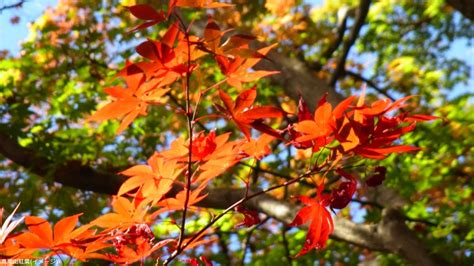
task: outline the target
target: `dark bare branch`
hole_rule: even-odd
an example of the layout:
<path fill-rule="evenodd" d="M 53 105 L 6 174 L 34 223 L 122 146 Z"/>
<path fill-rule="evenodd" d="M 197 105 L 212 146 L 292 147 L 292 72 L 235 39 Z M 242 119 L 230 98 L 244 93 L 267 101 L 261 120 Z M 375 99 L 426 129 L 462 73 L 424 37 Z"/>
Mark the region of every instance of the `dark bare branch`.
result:
<path fill-rule="evenodd" d="M 336 63 L 336 69 L 330 77 L 329 82 L 328 82 L 330 86 L 334 87 L 336 83 L 338 78 L 342 76 L 344 73 L 346 60 L 350 50 L 353 45 L 358 37 L 361 29 L 364 24 L 371 4 L 371 0 L 361 0 L 359 7 L 356 13 L 355 21 L 350 33 L 349 37 L 344 43 L 343 50 Z"/>
<path fill-rule="evenodd" d="M 26 1 L 27 0 L 21 0 L 15 3 L 2 6 L 0 6 L 0 14 L 4 11 L 10 9 L 21 8 L 22 6 Z"/>
<path fill-rule="evenodd" d="M 335 51 L 337 50 L 342 43 L 345 32 L 347 28 L 347 24 L 348 16 L 350 12 L 347 12 L 350 10 L 345 10 L 343 17 L 339 24 L 336 35 L 336 38 L 334 42 L 323 52 L 321 56 L 326 59 L 330 59 Z"/>
<path fill-rule="evenodd" d="M 123 181 L 127 178 L 107 172 L 102 172 L 89 166 L 83 164 L 79 161 L 73 160 L 67 161 L 60 165 L 30 149 L 23 147 L 11 136 L 5 132 L 0 132 L 0 154 L 26 169 L 32 173 L 42 177 L 51 177 L 54 181 L 64 185 L 84 190 L 107 194 L 115 194 Z"/>
<path fill-rule="evenodd" d="M 467 18 L 474 21 L 474 1 L 470 0 L 448 0 L 447 3 L 453 7 L 461 13 Z"/>

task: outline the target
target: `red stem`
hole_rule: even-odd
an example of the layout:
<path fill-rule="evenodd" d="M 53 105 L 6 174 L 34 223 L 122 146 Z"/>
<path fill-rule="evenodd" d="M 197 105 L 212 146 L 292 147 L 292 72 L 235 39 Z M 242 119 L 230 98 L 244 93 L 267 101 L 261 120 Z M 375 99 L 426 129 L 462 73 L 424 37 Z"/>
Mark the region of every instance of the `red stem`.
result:
<path fill-rule="evenodd" d="M 186 28 L 183 21 L 178 14 L 175 14 L 183 29 L 185 36 L 187 44 L 187 62 L 186 79 L 185 86 L 186 108 L 187 126 L 189 138 L 188 156 L 186 176 L 186 193 L 183 210 L 183 216 L 180 228 L 180 232 L 178 240 L 177 251 L 182 250 L 183 241 L 185 237 L 185 230 L 186 218 L 188 207 L 190 195 L 191 188 L 192 170 L 192 156 L 193 134 L 193 115 L 190 109 L 190 90 L 191 60 L 190 48 L 189 33 Z"/>

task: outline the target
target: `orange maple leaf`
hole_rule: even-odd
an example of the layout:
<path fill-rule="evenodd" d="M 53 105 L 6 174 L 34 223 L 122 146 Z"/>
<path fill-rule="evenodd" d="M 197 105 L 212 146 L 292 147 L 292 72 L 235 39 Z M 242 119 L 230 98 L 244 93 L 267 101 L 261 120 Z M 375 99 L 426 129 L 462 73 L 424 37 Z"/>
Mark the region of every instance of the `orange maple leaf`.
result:
<path fill-rule="evenodd" d="M 249 71 L 252 67 L 258 63 L 261 59 L 265 57 L 272 48 L 276 46 L 276 44 L 259 49 L 257 52 L 254 52 L 250 55 L 256 54 L 261 56 L 249 57 L 250 56 L 229 55 L 231 56 L 222 55 L 216 55 L 215 58 L 222 72 L 227 78 L 226 82 L 230 85 L 240 89 L 242 88 L 242 83 L 255 81 L 263 77 L 279 73 L 279 71 L 264 71 L 260 70 L 256 71 Z"/>
<path fill-rule="evenodd" d="M 241 148 L 240 146 L 241 152 L 250 157 L 259 160 L 263 159 L 263 158 L 271 153 L 271 151 L 268 145 L 275 139 L 275 137 L 267 134 L 263 134 L 257 139 L 253 139 L 253 138 L 242 143 Z"/>
<path fill-rule="evenodd" d="M 132 202 L 126 198 L 122 197 L 115 197 L 112 205 L 114 212 L 112 213 L 108 213 L 97 218 L 89 224 L 94 225 L 111 230 L 117 228 L 121 229 L 126 228 L 134 224 L 138 224 L 147 223 L 147 219 L 146 214 L 147 214 L 148 206 L 149 201 L 143 201 L 137 206 Z"/>
<path fill-rule="evenodd" d="M 256 98 L 257 93 L 255 87 L 254 87 L 239 94 L 234 103 L 230 96 L 223 91 L 219 89 L 219 95 L 225 107 L 217 104 L 215 105 L 218 110 L 223 113 L 230 119 L 234 121 L 238 127 L 244 134 L 249 141 L 251 136 L 250 131 L 251 127 L 278 138 L 281 138 L 280 133 L 266 125 L 261 121 L 266 118 L 277 118 L 281 117 L 286 113 L 282 110 L 272 106 L 262 106 L 256 107 L 252 106 Z"/>
<path fill-rule="evenodd" d="M 223 3 L 217 2 L 210 0 L 170 0 L 169 5 L 169 10 L 176 6 L 178 7 L 199 8 L 213 8 L 228 7 L 233 6 L 233 4 Z"/>
<path fill-rule="evenodd" d="M 141 196 L 145 198 L 149 201 L 156 202 L 160 200 L 171 189 L 174 182 L 181 172 L 182 172 L 183 168 L 176 160 L 166 160 L 157 153 L 156 153 L 148 159 L 148 165 L 137 165 L 121 172 L 122 174 L 130 177 L 122 184 L 116 196 L 120 196 L 128 192 L 141 188 Z"/>
<path fill-rule="evenodd" d="M 52 254 L 63 253 L 75 258 L 82 260 L 89 258 L 102 258 L 104 257 L 95 251 L 109 247 L 101 239 L 101 235 L 96 235 L 94 230 L 88 230 L 93 225 L 87 224 L 75 229 L 74 229 L 78 221 L 78 217 L 83 213 L 70 216 L 62 219 L 55 224 L 53 229 L 47 220 L 34 216 L 29 216 L 25 217 L 25 223 L 29 230 L 15 238 L 21 246 L 31 252 L 38 249 L 50 249 Z M 89 249 L 83 246 L 92 245 Z"/>
<path fill-rule="evenodd" d="M 186 199 L 186 188 L 178 192 L 174 198 L 167 198 L 162 200 L 156 204 L 156 206 L 164 207 L 154 212 L 151 216 L 153 218 L 162 213 L 175 210 L 183 210 Z M 207 183 L 203 183 L 197 188 L 191 191 L 189 195 L 187 208 L 191 208 L 197 203 L 204 199 L 207 195 L 207 193 L 203 194 L 202 192 L 206 187 Z"/>
<path fill-rule="evenodd" d="M 149 104 L 159 102 L 164 95 L 170 90 L 168 89 L 159 88 L 159 82 L 153 81 L 145 82 L 144 75 L 142 71 L 136 66 L 128 64 L 124 70 L 118 74 L 124 76 L 127 85 L 127 89 L 119 86 L 110 87 L 105 89 L 105 92 L 116 99 L 102 107 L 85 121 L 99 121 L 124 117 L 116 133 L 119 134 L 127 127 L 129 126 L 138 115 L 147 115 L 146 111 Z"/>

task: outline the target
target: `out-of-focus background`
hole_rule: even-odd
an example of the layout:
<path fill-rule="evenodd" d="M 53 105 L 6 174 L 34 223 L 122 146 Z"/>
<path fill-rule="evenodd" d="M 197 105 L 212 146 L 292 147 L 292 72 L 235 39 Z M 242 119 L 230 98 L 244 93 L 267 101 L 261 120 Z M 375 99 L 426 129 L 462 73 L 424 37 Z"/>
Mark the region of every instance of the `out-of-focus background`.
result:
<path fill-rule="evenodd" d="M 403 224 L 406 231 L 394 233 L 417 238 L 420 242 L 419 249 L 431 256 L 431 262 L 465 265 L 474 265 L 474 203 L 473 159 L 474 145 L 474 10 L 470 1 L 452 0 L 415 1 L 411 0 L 355 1 L 351 0 L 319 1 L 277 0 L 246 1 L 237 0 L 234 7 L 203 11 L 185 10 L 182 15 L 189 21 L 195 20 L 196 28 L 202 27 L 210 14 L 222 27 L 253 34 L 262 42 L 280 44 L 272 56 L 277 60 L 255 67 L 282 70 L 284 78 L 267 79 L 258 84 L 260 104 L 276 103 L 289 112 L 295 112 L 298 94 L 303 94 L 312 107 L 326 91 L 333 102 L 353 94 L 360 94 L 362 86 L 366 86 L 369 100 L 416 95 L 408 107 L 410 111 L 440 116 L 440 120 L 418 125 L 417 130 L 404 138 L 402 142 L 423 147 L 419 153 L 391 156 L 381 163 L 388 168 L 387 178 L 379 191 L 360 186 L 355 201 L 337 215 L 353 222 L 347 229 L 348 234 L 356 234 L 365 224 L 382 227 L 391 221 Z M 146 118 L 139 119 L 122 135 L 114 136 L 118 123 L 113 121 L 95 125 L 84 125 L 84 118 L 107 100 L 102 88 L 115 82 L 114 75 L 127 59 L 132 61 L 138 58 L 133 46 L 148 38 L 155 38 L 164 32 L 165 25 L 134 33 L 126 32 L 138 23 L 123 7 L 147 1 L 77 1 L 71 0 L 45 1 L 0 0 L 0 205 L 10 210 L 21 200 L 21 212 L 48 217 L 52 222 L 70 214 L 85 212 L 81 219 L 89 221 L 105 210 L 110 197 L 92 189 L 84 190 L 77 184 L 63 184 L 56 172 L 57 167 L 73 162 L 91 166 L 100 171 L 117 172 L 132 164 L 146 160 L 155 150 L 166 146 L 183 131 L 184 120 L 168 115 L 169 109 L 157 106 Z M 278 265 L 283 261 L 297 265 L 350 265 L 375 263 L 385 265 L 417 264 L 412 255 L 400 252 L 399 244 L 389 238 L 382 241 L 385 246 L 375 247 L 371 240 L 375 235 L 360 235 L 358 240 L 332 239 L 325 250 L 312 252 L 298 259 L 293 258 L 304 240 L 306 230 L 290 229 L 272 219 L 258 230 L 230 233 L 235 221 L 231 216 L 222 223 L 218 241 L 208 253 L 211 259 L 224 265 L 238 263 L 242 258 L 250 265 Z M 276 155 L 265 160 L 259 165 L 262 169 L 289 175 L 296 172 L 309 155 L 303 151 L 289 150 L 282 144 L 273 150 Z M 262 187 L 280 182 L 275 176 L 262 172 L 257 186 Z M 220 80 L 218 66 L 209 65 L 209 73 L 215 73 L 213 80 L 203 80 L 203 85 Z M 306 192 L 303 186 L 274 196 L 287 201 L 286 195 Z M 153 231 L 157 235 L 175 230 L 165 226 L 156 226 Z M 12 144 L 27 148 L 27 154 L 14 153 Z M 215 186 L 233 185 L 228 176 Z M 391 209 L 396 209 L 399 217 L 388 217 Z M 203 106 L 212 107 L 211 99 L 203 99 Z M 198 223 L 207 217 L 194 217 Z M 180 93 L 173 95 L 179 100 Z"/>

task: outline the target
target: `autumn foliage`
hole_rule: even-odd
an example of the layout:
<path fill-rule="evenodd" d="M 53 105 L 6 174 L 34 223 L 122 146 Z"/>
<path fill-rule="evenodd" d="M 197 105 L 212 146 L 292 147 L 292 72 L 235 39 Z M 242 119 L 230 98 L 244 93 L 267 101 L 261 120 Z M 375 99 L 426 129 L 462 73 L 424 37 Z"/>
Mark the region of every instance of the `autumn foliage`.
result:
<path fill-rule="evenodd" d="M 104 90 L 112 100 L 87 118 L 87 122 L 117 119 L 121 121 L 116 134 L 123 132 L 138 116 L 146 116 L 151 106 L 168 104 L 172 84 L 180 84 L 183 97 L 174 103 L 176 112 L 187 120 L 187 135 L 175 139 L 168 148 L 151 154 L 146 163 L 133 166 L 119 173 L 127 177 L 113 200 L 111 211 L 87 223 L 77 226 L 80 214 L 64 218 L 53 225 L 41 217 L 29 216 L 23 218 L 27 228 L 25 232 L 13 233 L 2 228 L 0 240 L 0 256 L 4 258 L 33 258 L 41 251 L 43 257 L 65 255 L 80 261 L 102 259 L 117 263 L 131 263 L 147 259 L 162 260 L 167 264 L 187 250 L 213 241 L 207 234 L 222 215 L 216 216 L 203 228 L 191 232 L 186 226 L 188 213 L 199 212 L 198 203 L 207 197 L 206 187 L 232 167 L 246 160 L 262 160 L 271 153 L 270 143 L 281 142 L 294 149 L 311 150 L 312 156 L 305 173 L 281 184 L 253 194 L 249 192 L 242 199 L 226 209 L 223 214 L 233 212 L 243 219 L 239 226 L 253 226 L 260 223 L 258 211 L 243 208 L 245 202 L 264 193 L 305 180 L 314 185 L 314 195 L 291 195 L 304 205 L 288 227 L 310 223 L 306 238 L 297 256 L 303 255 L 311 250 L 324 248 L 334 228 L 331 211 L 347 206 L 356 192 L 358 186 L 378 186 L 384 181 L 386 171 L 382 166 L 370 169 L 374 174 L 363 181 L 346 168 L 357 159 L 382 159 L 393 153 L 416 151 L 418 147 L 402 145 L 399 141 L 400 136 L 414 130 L 417 122 L 436 119 L 427 115 L 412 115 L 404 109 L 411 96 L 393 102 L 385 99 L 367 105 L 363 89 L 359 97 L 352 96 L 333 106 L 323 95 L 313 113 L 301 98 L 296 113 L 288 113 L 277 107 L 257 104 L 258 88 L 249 86 L 263 77 L 279 74 L 271 71 L 257 71 L 252 69 L 260 60 L 268 60 L 267 54 L 277 46 L 272 45 L 256 50 L 249 48 L 254 36 L 227 33 L 210 17 L 201 37 L 190 34 L 190 25 L 179 16 L 178 8 L 216 8 L 230 6 L 224 2 L 171 0 L 166 11 L 156 10 L 148 5 L 134 5 L 126 9 L 141 22 L 130 31 L 137 31 L 159 24 L 170 23 L 164 35 L 158 40 L 148 39 L 137 46 L 136 51 L 143 59 L 138 62 L 127 62 L 117 76 L 125 81 L 124 85 L 109 87 Z M 202 61 L 212 59 L 225 78 L 208 88 L 194 88 L 190 81 L 194 73 L 203 66 Z M 178 237 L 158 238 L 152 233 L 151 226 L 172 215 L 179 214 L 181 218 L 175 221 L 180 233 Z M 229 120 L 242 134 L 237 136 L 217 129 L 195 129 L 202 120 Z M 207 115 L 197 116 L 201 97 L 206 95 L 214 98 L 214 105 Z M 211 261 L 203 256 L 186 260 L 193 265 L 212 265 Z M 269 123 L 283 119 L 294 122 L 283 128 L 276 128 Z M 238 95 L 234 98 L 228 88 L 237 89 Z M 243 180 L 244 185 L 248 190 L 248 180 Z"/>

